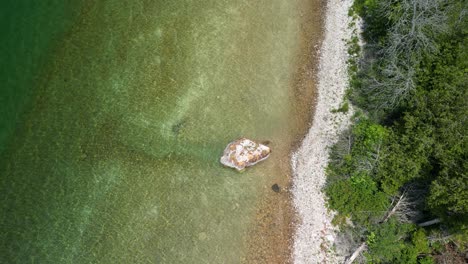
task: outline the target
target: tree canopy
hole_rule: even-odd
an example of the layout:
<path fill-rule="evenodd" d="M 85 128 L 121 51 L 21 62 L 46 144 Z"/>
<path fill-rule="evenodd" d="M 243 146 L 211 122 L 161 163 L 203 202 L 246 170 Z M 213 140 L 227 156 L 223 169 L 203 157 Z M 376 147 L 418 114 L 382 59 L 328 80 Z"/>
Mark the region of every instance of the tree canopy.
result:
<path fill-rule="evenodd" d="M 362 35 L 366 43 L 361 47 L 357 47 L 357 41 L 350 41 L 350 84 L 349 99 L 358 110 L 351 130 L 344 133 L 331 152 L 331 160 L 327 172 L 328 181 L 325 190 L 329 198 L 329 206 L 338 212 L 335 223 L 346 223 L 342 220 L 349 216 L 355 227 L 341 227 L 353 230 L 367 245 L 366 261 L 373 263 L 433 263 L 445 255 L 444 244 L 457 249 L 450 254 L 454 261 L 463 259 L 460 254 L 467 248 L 468 238 L 468 140 L 467 136 L 468 100 L 467 1 L 417 0 L 356 0 L 350 15 L 363 17 L 364 25 Z M 441 219 L 436 224 L 422 227 L 417 225 L 433 218 Z"/>

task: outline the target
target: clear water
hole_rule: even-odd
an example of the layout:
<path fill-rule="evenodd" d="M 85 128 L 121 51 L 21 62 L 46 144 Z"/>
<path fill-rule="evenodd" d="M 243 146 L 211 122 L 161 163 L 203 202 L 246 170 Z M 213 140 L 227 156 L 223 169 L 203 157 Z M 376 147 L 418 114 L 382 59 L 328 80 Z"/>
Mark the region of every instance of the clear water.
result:
<path fill-rule="evenodd" d="M 278 163 L 285 160 L 295 127 L 290 92 L 298 43 L 300 1 L 183 0 L 175 1 L 110 1 L 82 1 L 79 5 L 61 1 L 39 1 L 48 3 L 35 6 L 37 1 L 2 3 L 1 27 L 19 27 L 4 31 L 2 39 L 9 39 L 8 45 L 2 44 L 2 77 L 9 84 L 1 90 L 2 129 L 0 143 L 4 149 L 0 163 L 1 183 L 1 230 L 0 263 L 239 263 L 243 258 L 247 249 L 246 238 L 262 186 L 279 171 Z M 273 153 L 270 159 L 240 174 L 219 164 L 219 157 L 228 142 L 241 136 L 272 141 Z"/>
<path fill-rule="evenodd" d="M 0 4 L 0 120 L 0 152 L 4 151 L 8 139 L 14 132 L 16 125 L 20 120 L 20 116 L 31 97 L 34 83 L 42 67 L 46 63 L 48 55 L 52 52 L 52 48 L 63 35 L 66 28 L 70 27 L 76 15 L 79 5 L 76 3 L 72 4 L 62 0 L 35 1 L 31 0 L 2 0 Z"/>

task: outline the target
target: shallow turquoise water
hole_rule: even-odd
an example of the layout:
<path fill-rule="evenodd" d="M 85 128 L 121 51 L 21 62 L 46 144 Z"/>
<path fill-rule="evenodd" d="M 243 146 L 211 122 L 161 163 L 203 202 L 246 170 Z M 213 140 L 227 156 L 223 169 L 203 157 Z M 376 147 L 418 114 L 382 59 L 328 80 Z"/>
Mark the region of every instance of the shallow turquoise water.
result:
<path fill-rule="evenodd" d="M 261 188 L 278 171 L 278 161 L 288 148 L 295 123 L 291 115 L 290 85 L 297 50 L 298 10 L 301 1 L 218 1 L 136 1 L 83 1 L 79 5 L 51 3 L 32 7 L 26 3 L 21 8 L 5 5 L 3 10 L 2 25 L 16 24 L 18 17 L 5 15 L 23 11 L 21 29 L 5 31 L 11 43 L 2 47 L 1 54 L 15 70 L 3 70 L 2 77 L 8 78 L 9 86 L 1 91 L 2 109 L 8 118 L 2 119 L 0 145 L 5 146 L 0 164 L 1 180 L 1 214 L 2 244 L 0 250 L 0 263 L 239 263 L 246 253 L 246 238 Z M 219 166 L 219 157 L 228 142 L 240 136 L 271 140 L 274 151 L 270 159 L 242 174 Z"/>

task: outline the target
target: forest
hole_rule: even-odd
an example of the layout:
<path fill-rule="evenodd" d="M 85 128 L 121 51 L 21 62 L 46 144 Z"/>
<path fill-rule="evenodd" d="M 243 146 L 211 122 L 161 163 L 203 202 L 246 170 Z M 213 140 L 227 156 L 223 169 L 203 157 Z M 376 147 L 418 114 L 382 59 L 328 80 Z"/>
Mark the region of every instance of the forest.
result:
<path fill-rule="evenodd" d="M 346 263 L 465 263 L 468 245 L 468 140 L 467 136 L 468 98 L 467 0 L 356 0 L 350 12 L 355 24 L 362 18 L 362 33 L 356 32 L 348 44 L 350 85 L 343 106 L 337 111 L 349 111 L 349 103 L 355 111 L 351 128 L 343 133 L 331 151 L 327 174 L 327 183 L 324 190 L 327 195 L 329 208 L 337 212 L 333 221 L 340 229 L 338 246 L 347 248 L 348 258 Z"/>

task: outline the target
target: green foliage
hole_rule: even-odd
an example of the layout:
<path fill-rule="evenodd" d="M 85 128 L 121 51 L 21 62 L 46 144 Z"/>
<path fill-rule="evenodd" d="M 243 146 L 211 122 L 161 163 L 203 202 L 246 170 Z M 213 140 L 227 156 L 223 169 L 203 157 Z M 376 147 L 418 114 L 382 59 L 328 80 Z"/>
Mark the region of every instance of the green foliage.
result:
<path fill-rule="evenodd" d="M 328 168 L 328 173 L 330 177 L 340 175 L 346 175 L 346 177 L 338 178 L 330 181 L 325 190 L 329 198 L 330 207 L 336 210 L 341 214 L 337 217 L 346 216 L 350 216 L 355 221 L 364 225 L 369 223 L 378 221 L 382 216 L 388 206 L 389 202 L 387 195 L 380 190 L 375 180 L 371 177 L 372 173 L 372 166 L 375 162 L 374 155 L 376 151 L 387 135 L 387 129 L 366 119 L 360 119 L 354 126 L 350 136 L 353 140 L 351 151 L 343 156 L 340 163 L 331 163 Z M 333 154 L 340 156 L 336 153 L 341 150 L 335 149 Z"/>
<path fill-rule="evenodd" d="M 379 0 L 355 0 L 352 7 L 350 11 L 352 15 L 356 14 L 362 17 L 367 23 L 366 30 L 362 33 L 366 41 L 382 39 L 386 36 L 386 29 L 388 26 L 389 21 L 383 16 L 379 6 Z"/>
<path fill-rule="evenodd" d="M 431 194 L 429 198 L 429 205 L 437 210 L 440 214 L 444 214 L 446 212 L 450 212 L 467 215 L 468 209 L 468 188 L 467 183 L 468 179 L 465 172 L 464 176 L 457 173 L 459 172 L 455 172 L 455 174 L 449 175 L 452 177 L 443 177 L 434 181 L 431 186 Z M 466 165 L 463 166 L 464 170 L 468 169 Z"/>
<path fill-rule="evenodd" d="M 468 164 L 466 160 L 468 156 L 468 139 L 465 135 L 468 130 L 468 124 L 466 118 L 468 114 L 468 106 L 465 101 L 468 97 L 467 74 L 468 63 L 467 38 L 462 35 L 454 38 L 448 39 L 443 42 L 440 55 L 436 58 L 430 57 L 425 59 L 425 64 L 430 70 L 425 70 L 420 73 L 421 84 L 431 88 L 421 92 L 425 97 L 427 103 L 425 108 L 420 110 L 431 114 L 430 118 L 421 118 L 421 122 L 432 122 L 434 129 L 434 138 L 433 159 L 435 164 L 433 174 L 434 181 L 431 186 L 431 193 L 429 199 L 429 206 L 438 214 L 443 217 L 447 216 L 447 213 L 468 216 Z"/>
<path fill-rule="evenodd" d="M 378 0 L 355 0 L 350 15 L 363 17 L 364 23 L 363 36 L 367 44 L 361 48 L 356 35 L 348 42 L 350 83 L 349 99 L 366 113 L 355 118 L 352 129 L 346 132 L 332 150 L 330 163 L 327 169 L 327 184 L 325 191 L 329 198 L 329 206 L 338 212 L 335 221 L 343 224 L 345 217 L 351 217 L 357 231 L 368 244 L 367 260 L 371 263 L 435 263 L 431 256 L 436 251 L 437 242 L 429 245 L 425 229 L 417 228 L 412 224 L 398 222 L 394 216 L 385 222 L 381 220 L 391 208 L 389 198 L 401 195 L 402 189 L 407 190 L 408 184 L 416 184 L 426 190 L 419 194 L 418 204 L 406 210 L 418 210 L 424 219 L 442 217 L 444 227 L 450 232 L 452 241 L 459 245 L 468 245 L 468 138 L 466 134 L 468 130 L 468 69 L 468 18 L 465 14 L 467 6 L 459 1 Z M 411 32 L 410 24 L 416 30 L 410 41 L 405 37 Z M 410 19 L 404 24 L 403 19 Z M 462 246 L 457 250 L 464 250 Z"/>
<path fill-rule="evenodd" d="M 373 247 L 375 245 L 376 241 L 375 237 L 376 237 L 375 233 L 373 232 L 371 232 L 367 237 L 366 242 L 367 246 Z"/>
<path fill-rule="evenodd" d="M 429 253 L 430 251 L 429 245 L 425 231 L 422 229 L 418 229 L 413 233 L 412 242 L 414 245 L 415 251 L 418 253 Z"/>
<path fill-rule="evenodd" d="M 344 102 L 340 107 L 340 108 L 332 110 L 333 114 L 334 113 L 340 112 L 345 113 L 349 111 L 349 104 L 348 102 Z"/>
<path fill-rule="evenodd" d="M 372 263 L 400 263 L 404 264 L 431 263 L 432 259 L 429 257 L 422 259 L 417 258 L 422 254 L 427 254 L 431 252 L 427 238 L 424 230 L 415 228 L 415 225 L 405 224 L 401 224 L 394 219 L 373 228 L 367 238 L 367 243 L 369 250 L 367 254 L 368 261 Z"/>
<path fill-rule="evenodd" d="M 389 62 L 387 40 L 381 43 L 371 42 L 371 48 L 364 47 L 364 56 L 371 57 L 379 54 L 380 50 L 387 55 L 379 57 L 379 66 L 359 69 L 353 82 L 353 101 L 369 107 L 370 116 L 378 117 L 381 122 L 387 125 L 388 135 L 381 149 L 381 158 L 373 176 L 380 188 L 387 194 L 395 195 L 402 186 L 415 180 L 430 183 L 430 192 L 427 202 L 432 214 L 447 218 L 468 217 L 468 168 L 467 161 L 468 139 L 465 135 L 468 128 L 466 117 L 468 113 L 468 105 L 465 101 L 468 96 L 468 70 L 467 33 L 468 23 L 466 18 L 462 13 L 465 7 L 457 2 L 452 5 L 439 5 L 440 10 L 427 17 L 426 24 L 437 15 L 448 17 L 449 30 L 443 31 L 439 28 L 430 33 L 429 28 L 424 29 L 424 38 L 437 47 L 421 46 L 417 49 L 409 48 L 405 57 L 419 57 L 416 61 L 410 59 L 411 66 L 400 71 L 412 71 L 411 78 L 415 88 L 407 93 L 397 107 L 390 112 L 379 109 L 378 104 L 386 100 L 392 100 L 393 95 L 377 91 L 370 93 L 366 92 L 366 87 L 376 80 L 385 80 L 380 69 L 390 69 L 382 66 Z M 394 30 L 407 30 L 401 25 L 392 29 L 391 24 L 403 16 L 408 16 L 406 8 L 413 0 L 391 1 L 371 1 L 357 0 L 354 5 L 353 10 L 362 16 L 367 26 L 372 24 L 374 18 L 384 16 L 389 19 L 387 30 L 398 35 Z M 392 56 L 391 63 L 398 65 L 403 58 Z M 425 3 L 414 0 L 416 8 L 423 10 Z M 364 31 L 374 36 L 380 35 L 366 27 Z M 378 6 L 385 6 L 390 9 L 384 11 Z M 381 12 L 380 16 L 375 14 Z"/>
<path fill-rule="evenodd" d="M 372 122 L 366 119 L 359 121 L 353 130 L 353 134 L 355 138 L 355 146 L 353 149 L 354 152 L 359 155 L 369 155 L 371 151 L 375 149 L 387 136 L 388 133 L 386 129 L 382 126 Z"/>
<path fill-rule="evenodd" d="M 357 35 L 355 34 L 351 37 L 350 42 L 349 40 L 347 44 L 348 46 L 348 54 L 351 56 L 355 56 L 359 54 L 361 50 L 361 48 L 359 44 L 359 39 Z"/>
<path fill-rule="evenodd" d="M 428 171 L 429 160 L 426 147 L 427 143 L 421 135 L 421 137 L 409 138 L 405 135 L 402 135 L 392 129 L 389 138 L 381 153 L 385 158 L 382 159 L 379 169 L 376 174 L 376 179 L 378 179 L 384 191 L 389 194 L 396 194 L 403 185 L 415 179 L 424 175 L 424 169 Z"/>
<path fill-rule="evenodd" d="M 409 263 L 407 262 L 402 262 L 401 259 L 409 259 L 406 255 L 410 252 L 404 252 L 408 246 L 406 242 L 407 233 L 414 228 L 410 225 L 401 225 L 393 220 L 375 227 L 371 232 L 373 243 L 368 245 L 369 250 L 367 256 L 368 260 L 373 263 Z"/>
<path fill-rule="evenodd" d="M 365 224 L 369 222 L 374 222 L 381 218 L 382 214 L 388 205 L 388 200 L 386 195 L 378 190 L 375 182 L 368 175 L 355 175 L 346 180 L 339 181 L 329 186 L 326 190 L 329 200 L 330 206 L 336 210 L 342 215 L 351 216 L 353 220 L 358 223 Z"/>
<path fill-rule="evenodd" d="M 433 259 L 434 258 L 432 258 L 429 256 L 425 256 L 417 261 L 419 262 L 417 263 L 422 264 L 433 264 L 435 263 Z"/>
<path fill-rule="evenodd" d="M 349 58 L 348 59 L 348 76 L 349 74 L 350 85 L 351 89 L 348 89 L 347 94 L 346 92 L 345 98 L 349 98 L 351 94 L 350 91 L 355 88 L 354 87 L 359 85 L 359 79 L 357 78 L 357 74 L 359 69 L 358 64 L 358 60 L 361 53 L 361 47 L 359 43 L 359 38 L 356 30 L 354 30 L 351 39 L 347 42 Z M 351 26 L 355 26 L 355 20 L 354 19 Z M 348 106 L 348 102 L 346 102 L 346 106 Z"/>
<path fill-rule="evenodd" d="M 339 143 L 334 146 L 331 155 L 332 161 L 327 169 L 330 182 L 351 177 L 353 175 L 363 173 L 372 176 L 374 167 L 377 166 L 378 161 L 378 152 L 380 151 L 380 147 L 386 139 L 388 135 L 388 131 L 382 126 L 372 122 L 361 116 L 356 118 L 356 123 L 353 127 L 352 130 L 342 137 Z"/>

